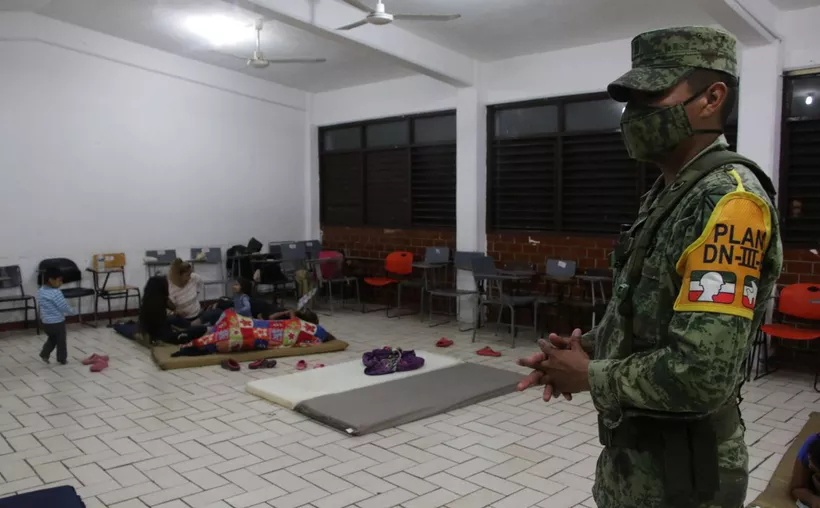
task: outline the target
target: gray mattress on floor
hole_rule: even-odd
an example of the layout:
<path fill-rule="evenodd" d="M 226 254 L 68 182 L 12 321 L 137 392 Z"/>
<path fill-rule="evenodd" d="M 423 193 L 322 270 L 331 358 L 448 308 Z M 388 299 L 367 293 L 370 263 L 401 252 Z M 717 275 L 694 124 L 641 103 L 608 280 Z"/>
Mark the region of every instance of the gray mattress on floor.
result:
<path fill-rule="evenodd" d="M 514 392 L 522 376 L 514 372 L 471 363 L 463 363 L 416 376 L 340 393 L 317 397 L 298 403 L 295 410 L 319 422 L 340 430 L 350 435 L 362 435 L 409 423 L 413 421 L 446 412 Z"/>

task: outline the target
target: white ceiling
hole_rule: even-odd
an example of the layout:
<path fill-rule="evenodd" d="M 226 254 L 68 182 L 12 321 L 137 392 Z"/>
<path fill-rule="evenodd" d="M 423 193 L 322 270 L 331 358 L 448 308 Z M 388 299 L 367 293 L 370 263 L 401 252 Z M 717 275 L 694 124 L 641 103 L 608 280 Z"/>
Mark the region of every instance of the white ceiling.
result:
<path fill-rule="evenodd" d="M 782 10 L 795 10 L 818 6 L 820 6 L 820 0 L 771 0 L 773 4 Z"/>
<path fill-rule="evenodd" d="M 218 50 L 249 57 L 255 46 L 252 24 L 257 15 L 236 8 L 220 0 L 34 0 L 34 11 L 43 15 L 127 40 L 240 72 L 302 90 L 317 92 L 407 76 L 415 73 L 397 65 L 390 59 L 375 51 L 340 44 L 276 21 L 267 21 L 262 36 L 262 48 L 267 58 L 284 57 L 326 57 L 329 62 L 318 64 L 276 64 L 260 70 L 246 68 L 244 61 L 219 54 L 204 40 L 184 29 L 184 21 L 193 15 L 223 14 L 249 24 L 248 40 L 231 47 L 223 47 Z M 32 6 L 32 0 L 13 0 L 13 7 Z"/>
<path fill-rule="evenodd" d="M 713 24 L 713 20 L 690 2 L 675 0 L 384 0 L 388 12 L 429 13 L 462 13 L 462 19 L 443 23 L 419 22 L 395 22 L 401 27 L 465 54 L 483 60 L 494 60 L 631 37 L 645 30 L 670 26 Z M 377 0 L 362 0 L 367 5 L 375 5 Z"/>
<path fill-rule="evenodd" d="M 379 52 L 354 44 L 343 44 L 276 21 L 268 21 L 262 36 L 262 48 L 268 57 L 321 57 L 329 59 L 325 64 L 275 64 L 264 70 L 247 69 L 242 61 L 216 53 L 207 42 L 183 28 L 185 19 L 198 14 L 223 14 L 250 24 L 259 15 L 233 7 L 228 0 L 0 0 L 0 9 L 23 9 L 131 41 L 303 90 L 317 92 L 407 76 L 415 74 Z M 631 37 L 645 30 L 674 25 L 701 24 L 710 25 L 716 22 L 691 2 L 676 0 L 384 0 L 389 12 L 418 13 L 461 13 L 462 19 L 444 23 L 397 21 L 395 25 L 474 58 L 487 61 Z M 249 27 L 247 41 L 220 50 L 249 56 L 253 49 L 253 30 Z M 820 5 L 820 0 L 772 0 L 785 10 Z M 377 0 L 361 0 L 373 7 Z M 321 2 L 338 2 L 342 0 L 311 0 Z M 306 2 L 310 0 L 290 0 L 294 2 Z"/>

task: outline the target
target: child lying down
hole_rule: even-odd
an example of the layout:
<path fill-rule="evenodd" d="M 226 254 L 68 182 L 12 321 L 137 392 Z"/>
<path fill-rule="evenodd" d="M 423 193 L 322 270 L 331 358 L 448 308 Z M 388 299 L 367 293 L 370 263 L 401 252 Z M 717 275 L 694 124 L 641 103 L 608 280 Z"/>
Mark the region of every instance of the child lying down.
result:
<path fill-rule="evenodd" d="M 227 309 L 211 332 L 180 346 L 180 350 L 171 356 L 188 356 L 294 347 L 303 347 L 317 345 L 335 338 L 322 327 L 309 321 L 312 316 L 315 320 L 315 314 L 310 311 L 286 311 L 272 315 L 270 320 L 261 320 L 240 316 L 232 309 Z M 281 315 L 274 319 L 277 314 Z"/>

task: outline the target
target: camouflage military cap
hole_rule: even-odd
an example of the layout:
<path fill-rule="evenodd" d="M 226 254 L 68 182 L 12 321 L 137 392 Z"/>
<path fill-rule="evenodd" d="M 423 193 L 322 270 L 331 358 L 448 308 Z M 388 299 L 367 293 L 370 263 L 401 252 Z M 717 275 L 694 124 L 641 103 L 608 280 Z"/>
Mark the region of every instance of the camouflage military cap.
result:
<path fill-rule="evenodd" d="M 620 102 L 627 102 L 631 91 L 655 93 L 670 89 L 697 69 L 708 69 L 727 73 L 737 80 L 738 68 L 736 48 L 737 42 L 733 36 L 721 30 L 707 27 L 680 27 L 652 31 L 642 34 L 632 39 L 632 70 L 610 84 L 607 91 L 613 99 Z"/>

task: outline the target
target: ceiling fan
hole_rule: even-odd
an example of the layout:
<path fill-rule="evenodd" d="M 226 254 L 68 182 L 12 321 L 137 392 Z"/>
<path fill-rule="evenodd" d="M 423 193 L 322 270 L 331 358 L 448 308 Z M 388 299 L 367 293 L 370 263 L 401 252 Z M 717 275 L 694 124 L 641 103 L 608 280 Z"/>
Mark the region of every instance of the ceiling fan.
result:
<path fill-rule="evenodd" d="M 259 69 L 267 68 L 270 64 L 301 63 L 320 63 L 328 61 L 323 58 L 266 58 L 261 48 L 261 32 L 263 28 L 263 19 L 257 19 L 254 24 L 254 28 L 256 31 L 256 48 L 251 57 L 244 57 L 227 53 L 219 53 L 246 61 L 246 66 Z"/>
<path fill-rule="evenodd" d="M 405 14 L 391 14 L 386 12 L 384 4 L 382 0 L 378 0 L 376 7 L 372 9 L 366 5 L 360 0 L 342 0 L 346 3 L 368 14 L 363 20 L 344 26 L 338 28 L 338 30 L 350 30 L 367 24 L 378 25 L 386 25 L 391 23 L 395 20 L 418 21 L 449 21 L 461 18 L 460 14 L 445 15 Z"/>

